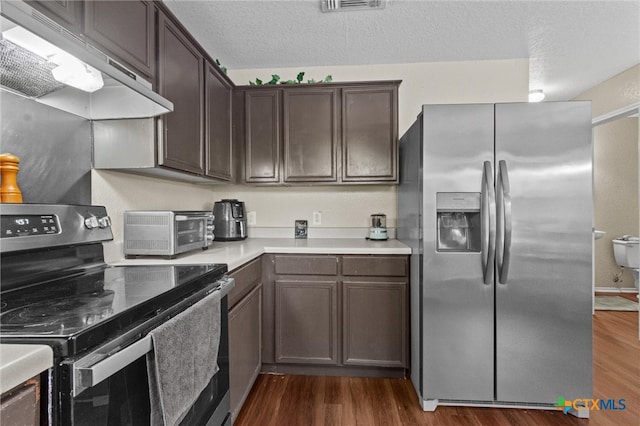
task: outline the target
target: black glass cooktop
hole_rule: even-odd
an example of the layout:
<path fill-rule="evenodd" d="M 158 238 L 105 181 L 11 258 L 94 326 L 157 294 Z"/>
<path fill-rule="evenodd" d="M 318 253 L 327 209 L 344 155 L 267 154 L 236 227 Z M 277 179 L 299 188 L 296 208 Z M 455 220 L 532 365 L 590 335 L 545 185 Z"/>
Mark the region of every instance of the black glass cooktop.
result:
<path fill-rule="evenodd" d="M 80 275 L 40 283 L 9 291 L 2 292 L 0 300 L 0 333 L 5 341 L 8 336 L 13 342 L 19 337 L 54 337 L 67 339 L 86 334 L 113 334 L 140 320 L 151 316 L 212 283 L 226 272 L 227 268 L 224 264 L 205 265 L 101 266 L 89 269 Z"/>

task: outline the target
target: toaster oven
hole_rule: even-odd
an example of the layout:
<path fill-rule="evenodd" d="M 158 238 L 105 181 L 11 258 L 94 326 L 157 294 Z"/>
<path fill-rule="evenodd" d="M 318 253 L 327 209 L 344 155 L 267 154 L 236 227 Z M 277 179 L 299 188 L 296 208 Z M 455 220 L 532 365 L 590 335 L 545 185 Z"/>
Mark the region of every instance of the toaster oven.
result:
<path fill-rule="evenodd" d="M 171 259 L 178 254 L 197 249 L 207 249 L 212 243 L 214 239 L 214 215 L 209 211 L 125 211 L 124 216 L 124 253 L 126 258 L 133 258 L 139 256 L 164 256 Z"/>

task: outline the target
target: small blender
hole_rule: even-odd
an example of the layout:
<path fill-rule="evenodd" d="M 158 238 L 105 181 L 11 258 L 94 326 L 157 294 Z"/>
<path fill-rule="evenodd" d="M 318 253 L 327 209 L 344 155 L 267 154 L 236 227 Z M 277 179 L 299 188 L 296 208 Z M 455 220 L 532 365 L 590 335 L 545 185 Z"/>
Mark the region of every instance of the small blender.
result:
<path fill-rule="evenodd" d="M 376 214 L 371 214 L 371 226 L 369 231 L 369 235 L 368 239 L 373 240 L 387 240 L 388 238 L 387 230 L 386 225 L 386 215 L 381 213 Z"/>

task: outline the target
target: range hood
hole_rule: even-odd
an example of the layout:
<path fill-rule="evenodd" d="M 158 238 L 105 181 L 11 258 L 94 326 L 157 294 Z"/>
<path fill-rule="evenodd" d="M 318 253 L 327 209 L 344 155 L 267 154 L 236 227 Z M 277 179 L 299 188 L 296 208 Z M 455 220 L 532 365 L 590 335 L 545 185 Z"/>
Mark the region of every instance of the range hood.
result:
<path fill-rule="evenodd" d="M 54 78 L 52 71 L 58 65 L 11 41 L 4 35 L 0 41 L 0 88 L 7 91 L 73 114 L 92 120 L 135 118 L 150 118 L 173 111 L 173 104 L 153 91 L 151 84 L 94 47 L 88 44 L 22 1 L 2 1 L 1 6 L 0 29 L 5 35 L 7 31 L 15 32 L 16 28 L 22 28 L 31 36 L 35 35 L 78 60 L 87 71 L 102 78 L 103 87 L 90 93 L 59 82 L 59 74 Z"/>

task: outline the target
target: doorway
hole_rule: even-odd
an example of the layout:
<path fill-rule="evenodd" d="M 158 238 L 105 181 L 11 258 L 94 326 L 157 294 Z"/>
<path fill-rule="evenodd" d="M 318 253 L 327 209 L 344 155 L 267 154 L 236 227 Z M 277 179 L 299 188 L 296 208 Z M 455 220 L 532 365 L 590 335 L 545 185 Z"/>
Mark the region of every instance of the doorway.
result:
<path fill-rule="evenodd" d="M 607 232 L 604 236 L 594 241 L 594 291 L 601 292 L 632 293 L 636 291 L 631 273 L 617 265 L 613 253 L 613 240 L 624 235 L 640 236 L 640 201 L 639 197 L 640 189 L 639 152 L 640 144 L 640 125 L 638 116 L 640 102 L 600 117 L 593 119 L 593 139 L 594 161 L 593 165 L 594 181 L 594 225 L 596 230 Z"/>

